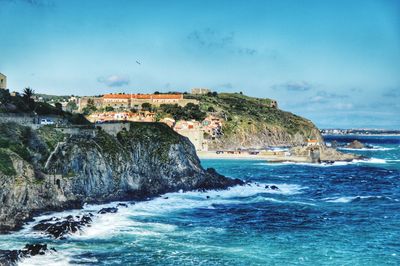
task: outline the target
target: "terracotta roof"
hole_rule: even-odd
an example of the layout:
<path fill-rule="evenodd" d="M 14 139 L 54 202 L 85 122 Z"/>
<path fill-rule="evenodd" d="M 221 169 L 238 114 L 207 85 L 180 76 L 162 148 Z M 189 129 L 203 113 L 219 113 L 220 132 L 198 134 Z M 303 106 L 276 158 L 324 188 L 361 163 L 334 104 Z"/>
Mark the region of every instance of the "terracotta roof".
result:
<path fill-rule="evenodd" d="M 102 98 L 109 99 L 155 99 L 182 99 L 184 95 L 180 94 L 105 94 Z"/>
<path fill-rule="evenodd" d="M 130 94 L 106 94 L 102 97 L 104 98 L 111 99 L 129 99 L 131 98 Z"/>

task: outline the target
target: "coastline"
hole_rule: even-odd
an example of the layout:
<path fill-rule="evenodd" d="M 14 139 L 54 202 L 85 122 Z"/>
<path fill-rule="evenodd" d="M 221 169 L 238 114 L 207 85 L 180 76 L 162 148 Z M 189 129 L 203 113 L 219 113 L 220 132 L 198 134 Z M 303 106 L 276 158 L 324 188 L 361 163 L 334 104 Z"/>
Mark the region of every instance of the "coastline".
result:
<path fill-rule="evenodd" d="M 264 160 L 270 162 L 297 162 L 302 163 L 309 162 L 310 159 L 307 157 L 298 156 L 272 155 L 254 155 L 246 153 L 236 154 L 222 153 L 224 154 L 218 154 L 214 151 L 198 151 L 197 154 L 200 159 L 221 159 L 244 160 Z"/>

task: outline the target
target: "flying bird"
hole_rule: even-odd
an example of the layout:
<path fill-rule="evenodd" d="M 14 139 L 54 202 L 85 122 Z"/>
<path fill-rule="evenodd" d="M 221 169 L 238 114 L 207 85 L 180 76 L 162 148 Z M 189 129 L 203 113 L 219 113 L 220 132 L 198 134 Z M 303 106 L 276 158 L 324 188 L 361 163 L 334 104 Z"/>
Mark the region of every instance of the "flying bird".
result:
<path fill-rule="evenodd" d="M 136 60 L 136 62 L 138 65 L 142 65 L 140 64 L 142 63 Z"/>

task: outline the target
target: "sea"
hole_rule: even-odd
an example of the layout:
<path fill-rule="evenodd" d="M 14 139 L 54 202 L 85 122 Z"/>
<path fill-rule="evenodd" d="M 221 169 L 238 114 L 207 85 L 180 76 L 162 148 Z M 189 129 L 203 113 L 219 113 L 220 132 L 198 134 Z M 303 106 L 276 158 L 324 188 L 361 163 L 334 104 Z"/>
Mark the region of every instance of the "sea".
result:
<path fill-rule="evenodd" d="M 96 214 L 93 218 L 93 223 L 81 232 L 67 236 L 65 240 L 55 240 L 31 230 L 35 220 L 21 230 L 7 235 L 0 235 L 0 249 L 20 249 L 27 243 L 42 242 L 57 250 L 23 260 L 18 265 L 215 265 L 400 265 L 400 136 L 324 136 L 328 143 L 335 140 L 342 145 L 356 139 L 370 146 L 366 149 L 358 150 L 340 149 L 344 152 L 351 152 L 366 156 L 367 160 L 329 164 L 270 163 L 260 160 L 202 160 L 203 167 L 212 167 L 224 175 L 254 182 L 249 185 L 235 187 L 221 191 L 169 193 L 147 201 L 128 203 L 128 207 L 119 207 L 118 213 Z M 70 214 L 78 215 L 90 212 L 95 213 L 103 207 L 116 206 L 117 202 L 101 205 L 87 205 L 82 209 L 42 215 L 36 221 L 55 216 L 64 217 Z M 279 190 L 265 189 L 274 184 Z"/>

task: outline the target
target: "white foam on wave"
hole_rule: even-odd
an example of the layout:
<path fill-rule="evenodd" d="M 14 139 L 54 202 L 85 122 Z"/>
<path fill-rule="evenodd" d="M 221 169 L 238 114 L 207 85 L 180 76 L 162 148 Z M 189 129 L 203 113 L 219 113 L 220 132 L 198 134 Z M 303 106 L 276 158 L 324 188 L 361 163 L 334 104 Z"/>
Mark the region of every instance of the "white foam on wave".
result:
<path fill-rule="evenodd" d="M 387 199 L 392 200 L 392 198 L 383 196 L 343 196 L 345 197 L 340 197 L 334 198 L 336 197 L 331 198 L 327 198 L 323 199 L 324 201 L 334 203 L 347 203 L 351 202 L 355 200 L 364 199 Z M 396 198 L 395 201 L 397 201 Z"/>
<path fill-rule="evenodd" d="M 31 257 L 24 258 L 20 261 L 18 262 L 18 266 L 40 266 L 47 265 L 62 266 L 66 266 L 71 265 L 69 261 L 68 256 L 62 252 L 47 251 L 44 255 L 39 255 Z"/>
<path fill-rule="evenodd" d="M 370 158 L 368 159 L 357 159 L 350 161 L 338 161 L 331 163 L 316 163 L 294 162 L 290 161 L 275 163 L 275 162 L 255 163 L 258 165 L 277 166 L 298 165 L 316 167 L 328 167 L 343 166 L 355 164 L 386 164 L 387 162 L 391 162 L 400 161 L 398 160 L 388 160 L 377 158 Z"/>
<path fill-rule="evenodd" d="M 360 160 L 354 160 L 350 163 L 363 163 L 380 164 L 385 164 L 388 162 L 384 159 L 376 158 L 368 158 L 370 159 Z"/>
<path fill-rule="evenodd" d="M 92 218 L 93 222 L 90 227 L 84 227 L 83 230 L 72 235 L 69 237 L 76 238 L 84 237 L 88 238 L 105 237 L 123 232 L 127 233 L 127 227 L 130 234 L 145 235 L 156 235 L 175 230 L 175 225 L 155 223 L 143 223 L 134 220 L 134 217 L 148 217 L 168 214 L 178 210 L 200 208 L 213 208 L 212 204 L 232 204 L 245 203 L 253 196 L 260 194 L 274 194 L 291 195 L 300 193 L 305 188 L 294 184 L 251 183 L 241 186 L 236 186 L 223 190 L 212 190 L 204 192 L 196 191 L 167 193 L 159 197 L 146 201 L 140 201 L 132 205 L 128 203 L 128 207 L 118 207 L 118 213 L 96 214 L 100 209 L 110 207 L 115 207 L 117 202 L 99 205 L 87 204 L 80 210 L 71 210 L 62 212 L 46 214 L 35 218 L 35 221 L 29 223 L 19 234 L 28 234 L 34 238 L 39 238 L 44 236 L 41 232 L 33 232 L 32 228 L 38 221 L 55 217 L 65 217 L 69 215 L 75 216 L 90 213 L 95 214 Z M 265 189 L 265 186 L 276 185 L 280 190 Z"/>
<path fill-rule="evenodd" d="M 330 163 L 323 163 L 317 164 L 319 163 L 312 163 L 298 162 L 284 161 L 286 162 L 274 163 L 276 162 L 258 163 L 258 165 L 277 166 L 297 165 L 305 166 L 318 167 L 323 167 L 342 166 L 347 165 L 352 163 L 353 162 L 336 161 L 338 162 Z"/>
<path fill-rule="evenodd" d="M 312 206 L 316 206 L 316 204 L 307 202 L 294 201 L 286 200 L 280 200 L 273 198 L 259 196 L 250 201 L 250 202 L 254 203 L 255 202 L 259 202 L 268 201 L 276 203 L 289 204 L 306 205 Z"/>
<path fill-rule="evenodd" d="M 284 203 L 285 202 L 269 198 L 263 199 L 262 195 L 256 196 L 259 194 L 274 194 L 291 195 L 300 193 L 305 188 L 298 185 L 292 184 L 278 184 L 252 183 L 242 186 L 237 186 L 224 190 L 213 190 L 204 192 L 194 191 L 182 193 L 177 192 L 173 193 L 168 193 L 156 198 L 146 201 L 140 201 L 133 204 L 127 203 L 128 207 L 119 206 L 117 213 L 98 214 L 97 212 L 103 208 L 116 206 L 118 202 L 98 205 L 86 204 L 82 210 L 74 210 L 48 214 L 40 216 L 35 219 L 37 221 L 54 217 L 64 217 L 70 215 L 81 215 L 89 213 L 94 214 L 91 225 L 83 228 L 80 232 L 67 236 L 71 239 L 81 240 L 88 239 L 100 239 L 114 237 L 112 236 L 134 235 L 136 239 L 148 239 L 150 236 L 155 238 L 176 232 L 177 226 L 173 224 L 147 221 L 140 220 L 147 217 L 168 215 L 172 212 L 186 209 L 205 208 L 213 209 L 215 204 L 227 204 L 250 203 L 255 200 L 260 201 L 272 201 Z M 66 248 L 61 248 L 58 252 L 24 259 L 20 265 L 68 265 L 68 260 L 75 252 L 73 246 Z M 32 237 L 43 237 L 42 233 L 32 232 L 31 228 L 38 222 L 31 222 L 23 231 L 24 234 L 28 234 Z M 267 186 L 276 185 L 280 190 L 265 189 L 266 185 Z M 287 203 L 300 204 L 305 204 L 307 203 L 293 202 L 288 201 Z M 209 232 L 216 228 L 208 228 Z M 139 220 L 134 218 L 139 216 Z"/>

